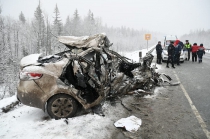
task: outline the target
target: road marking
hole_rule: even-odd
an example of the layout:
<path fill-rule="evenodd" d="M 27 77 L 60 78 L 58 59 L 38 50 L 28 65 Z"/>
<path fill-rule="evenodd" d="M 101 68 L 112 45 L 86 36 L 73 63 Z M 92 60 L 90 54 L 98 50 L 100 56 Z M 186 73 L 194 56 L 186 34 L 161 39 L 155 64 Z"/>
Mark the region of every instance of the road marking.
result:
<path fill-rule="evenodd" d="M 173 71 L 177 79 L 180 83 L 180 86 L 182 90 L 184 93 L 184 94 L 188 101 L 190 105 L 192 110 L 196 117 L 199 123 L 202 128 L 202 129 L 206 135 L 208 139 L 210 139 L 210 133 L 207 129 L 207 127 L 204 121 L 199 113 L 197 109 L 193 103 L 190 97 L 184 87 L 181 83 L 180 80 L 177 75 L 175 71 Z"/>

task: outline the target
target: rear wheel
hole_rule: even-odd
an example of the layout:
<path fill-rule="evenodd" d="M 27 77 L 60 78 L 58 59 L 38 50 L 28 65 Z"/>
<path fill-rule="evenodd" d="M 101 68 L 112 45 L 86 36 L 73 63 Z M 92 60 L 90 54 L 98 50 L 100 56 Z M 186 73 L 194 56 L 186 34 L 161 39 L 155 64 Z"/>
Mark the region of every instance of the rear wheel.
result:
<path fill-rule="evenodd" d="M 78 106 L 78 104 L 76 100 L 70 96 L 66 94 L 59 94 L 57 95 L 56 95 L 51 98 L 50 99 L 47 104 L 47 111 L 51 118 L 59 119 L 62 118 L 68 118 L 72 117 L 76 114 Z"/>

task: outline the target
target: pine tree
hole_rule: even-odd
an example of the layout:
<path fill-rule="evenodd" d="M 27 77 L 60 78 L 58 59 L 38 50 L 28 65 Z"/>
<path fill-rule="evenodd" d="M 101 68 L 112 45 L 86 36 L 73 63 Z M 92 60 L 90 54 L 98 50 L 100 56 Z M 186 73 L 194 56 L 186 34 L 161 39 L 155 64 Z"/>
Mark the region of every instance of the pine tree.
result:
<path fill-rule="evenodd" d="M 23 15 L 22 10 L 19 16 L 19 19 L 24 25 L 26 21 L 24 14 Z"/>
<path fill-rule="evenodd" d="M 81 31 L 82 27 L 81 29 L 81 23 L 80 18 L 78 12 L 78 10 L 76 9 L 73 15 L 72 26 L 72 35 L 76 36 L 80 36 L 81 35 Z"/>
<path fill-rule="evenodd" d="M 56 6 L 54 10 L 55 15 L 53 25 L 55 26 L 53 27 L 54 33 L 56 33 L 56 35 L 61 35 L 62 31 L 62 23 L 60 17 L 59 9 L 58 8 L 56 3 Z"/>
<path fill-rule="evenodd" d="M 95 22 L 93 13 L 89 10 L 87 17 L 85 19 L 84 24 L 85 28 L 83 29 L 85 29 L 85 33 L 89 35 L 91 35 L 95 33 L 96 27 L 95 29 L 96 25 L 95 27 Z"/>
<path fill-rule="evenodd" d="M 72 35 L 72 24 L 69 16 L 67 16 L 65 25 L 64 26 L 64 33 L 70 35 Z"/>
<path fill-rule="evenodd" d="M 51 54 L 52 54 L 51 43 L 51 38 L 52 40 L 51 33 L 51 27 L 50 23 L 48 19 L 48 16 L 46 19 L 46 55 Z"/>
<path fill-rule="evenodd" d="M 42 13 L 42 11 L 40 5 L 40 1 L 39 4 L 37 8 L 36 9 L 35 14 L 34 12 L 35 20 L 35 21 L 33 25 L 34 29 L 35 34 L 36 33 L 37 40 L 36 44 L 37 42 L 37 47 L 35 51 L 39 53 L 40 53 L 40 49 L 43 48 L 40 46 L 45 46 L 44 38 L 45 36 L 45 28 L 44 17 Z"/>

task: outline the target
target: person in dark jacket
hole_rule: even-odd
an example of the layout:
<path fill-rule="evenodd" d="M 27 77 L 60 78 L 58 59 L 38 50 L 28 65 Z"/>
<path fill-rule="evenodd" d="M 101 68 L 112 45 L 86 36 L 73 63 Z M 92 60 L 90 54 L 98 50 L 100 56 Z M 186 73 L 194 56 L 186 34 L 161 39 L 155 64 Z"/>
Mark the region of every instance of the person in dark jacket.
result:
<path fill-rule="evenodd" d="M 198 47 L 197 56 L 198 54 L 198 60 L 200 64 L 202 61 L 202 57 L 205 53 L 205 47 L 204 49 L 203 44 L 199 44 L 201 45 Z"/>
<path fill-rule="evenodd" d="M 167 66 L 165 67 L 169 68 L 168 64 L 169 62 L 170 61 L 171 61 L 172 67 L 175 68 L 174 65 L 174 60 L 173 62 L 174 57 L 173 59 L 174 55 L 175 47 L 174 46 L 172 41 L 171 41 L 169 46 L 168 47 L 168 55 Z"/>
<path fill-rule="evenodd" d="M 198 48 L 197 43 L 194 43 L 192 47 L 191 46 L 192 58 L 192 62 L 195 62 L 193 61 L 197 62 L 197 54 Z"/>
<path fill-rule="evenodd" d="M 161 55 L 163 50 L 162 47 L 161 42 L 159 40 L 158 43 L 156 46 L 157 60 L 157 64 L 161 64 L 162 59 Z"/>
<path fill-rule="evenodd" d="M 185 45 L 183 44 L 184 43 L 178 40 L 177 40 L 177 43 L 176 43 L 177 45 L 175 46 L 175 60 L 174 60 L 176 62 L 178 66 L 180 65 L 180 55 L 181 55 L 181 51 L 183 47 Z M 178 44 L 177 43 L 178 43 Z"/>

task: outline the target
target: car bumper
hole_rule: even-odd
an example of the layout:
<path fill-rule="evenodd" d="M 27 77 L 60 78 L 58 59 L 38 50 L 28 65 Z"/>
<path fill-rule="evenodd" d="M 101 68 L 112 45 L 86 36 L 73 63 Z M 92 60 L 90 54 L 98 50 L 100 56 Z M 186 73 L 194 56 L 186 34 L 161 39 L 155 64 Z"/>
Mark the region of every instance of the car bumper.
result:
<path fill-rule="evenodd" d="M 185 60 L 184 56 L 180 56 L 180 60 L 181 62 Z"/>
<path fill-rule="evenodd" d="M 162 56 L 162 60 L 165 61 L 169 60 L 168 59 L 168 56 Z"/>
<path fill-rule="evenodd" d="M 17 99 L 22 103 L 29 106 L 43 109 L 44 111 L 44 102 L 42 98 L 44 97 L 44 92 L 32 81 L 20 81 L 18 86 L 17 89 Z M 30 86 L 33 86 L 31 89 Z"/>
<path fill-rule="evenodd" d="M 168 60 L 168 56 L 164 55 L 162 55 L 162 59 L 163 61 L 167 61 Z M 180 60 L 182 63 L 185 59 L 185 56 L 180 56 Z"/>

